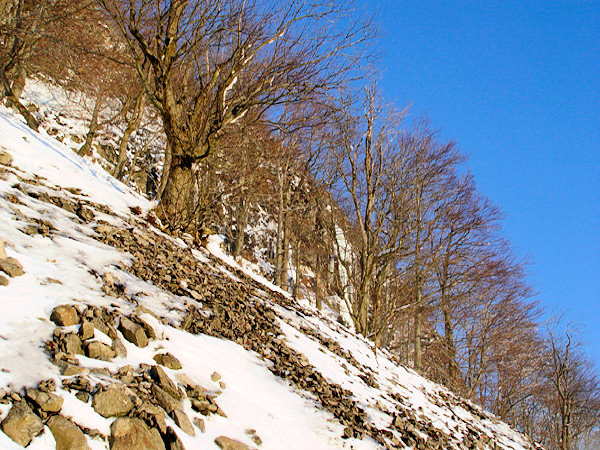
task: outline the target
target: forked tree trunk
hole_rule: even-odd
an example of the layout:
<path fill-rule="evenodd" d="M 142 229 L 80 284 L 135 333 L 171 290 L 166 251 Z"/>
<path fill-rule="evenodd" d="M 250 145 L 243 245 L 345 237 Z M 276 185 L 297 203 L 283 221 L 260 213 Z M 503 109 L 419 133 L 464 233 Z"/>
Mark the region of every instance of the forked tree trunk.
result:
<path fill-rule="evenodd" d="M 24 118 L 28 126 L 33 130 L 38 131 L 39 127 L 39 123 L 38 122 L 24 105 L 20 102 L 19 98 L 17 98 L 12 90 L 10 83 L 6 76 L 4 70 L 0 69 L 0 81 L 2 89 L 3 94 L 7 101 L 11 104 L 13 108 L 17 110 L 20 115 Z"/>
<path fill-rule="evenodd" d="M 95 103 L 87 135 L 84 143 L 78 152 L 78 156 L 83 156 L 87 154 L 90 150 L 98 128 L 98 121 L 99 113 L 101 109 L 103 98 L 102 94 L 98 94 Z"/>

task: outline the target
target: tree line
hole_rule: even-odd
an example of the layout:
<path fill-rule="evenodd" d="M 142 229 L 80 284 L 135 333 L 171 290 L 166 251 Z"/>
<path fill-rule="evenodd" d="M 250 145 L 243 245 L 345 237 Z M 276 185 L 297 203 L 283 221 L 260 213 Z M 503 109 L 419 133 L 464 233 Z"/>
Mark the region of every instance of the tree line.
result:
<path fill-rule="evenodd" d="M 32 129 L 38 129 L 42 119 L 21 99 L 27 78 L 43 75 L 67 90 L 85 93 L 90 116 L 88 131 L 77 153 L 89 155 L 99 134 L 110 122 L 121 130 L 116 146 L 103 152 L 114 176 L 127 182 L 149 184 L 149 174 L 161 174 L 151 192 L 158 200 L 156 213 L 165 230 L 199 238 L 211 229 L 224 234 L 232 255 L 267 262 L 274 282 L 297 297 L 309 298 L 317 307 L 346 311 L 352 327 L 379 348 L 387 349 L 398 361 L 477 402 L 549 448 L 572 449 L 597 439 L 600 404 L 597 376 L 572 327 L 542 325 L 541 310 L 526 276 L 526 266 L 502 235 L 502 211 L 479 190 L 455 141 L 445 141 L 427 120 L 411 118 L 409 108 L 396 108 L 381 96 L 371 70 L 377 34 L 371 20 L 349 3 L 331 0 L 278 2 L 267 0 L 4 0 L 0 5 L 0 98 L 18 112 Z M 157 134 L 162 144 L 160 162 L 141 167 Z"/>

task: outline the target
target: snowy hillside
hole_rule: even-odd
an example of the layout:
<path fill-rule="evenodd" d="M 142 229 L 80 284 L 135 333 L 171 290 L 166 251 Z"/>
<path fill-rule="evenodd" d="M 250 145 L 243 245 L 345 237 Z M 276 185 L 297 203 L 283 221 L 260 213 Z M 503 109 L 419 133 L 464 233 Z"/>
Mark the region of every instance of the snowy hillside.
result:
<path fill-rule="evenodd" d="M 108 175 L 101 167 L 77 156 L 70 148 L 45 133 L 33 133 L 7 109 L 0 109 L 0 234 L 7 255 L 0 263 L 10 274 L 0 278 L 0 448 L 173 448 L 277 449 L 378 448 L 535 448 L 526 438 L 481 409 L 396 363 L 383 351 L 374 352 L 370 344 L 308 306 L 295 305 L 293 300 L 257 275 L 246 273 L 214 243 L 206 248 L 192 248 L 184 241 L 170 238 L 152 225 L 151 203 Z"/>

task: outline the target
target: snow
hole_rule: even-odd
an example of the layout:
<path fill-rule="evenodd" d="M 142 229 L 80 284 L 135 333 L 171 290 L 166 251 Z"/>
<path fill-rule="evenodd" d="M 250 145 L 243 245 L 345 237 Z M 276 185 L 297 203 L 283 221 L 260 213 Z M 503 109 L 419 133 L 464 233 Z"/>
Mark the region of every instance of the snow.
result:
<path fill-rule="evenodd" d="M 104 306 L 130 313 L 134 306 L 121 299 L 108 296 L 102 291 L 101 275 L 109 273 L 138 297 L 139 304 L 173 325 L 180 322 L 187 298 L 171 294 L 130 274 L 126 268 L 132 257 L 94 239 L 94 224 L 79 223 L 73 214 L 27 195 L 14 187 L 19 180 L 40 177 L 41 184 L 31 190 L 72 199 L 82 199 L 109 206 L 118 216 L 100 215 L 101 220 L 123 225 L 131 219 L 130 208 L 137 206 L 147 212 L 153 204 L 110 176 L 100 165 L 77 156 L 72 149 L 44 132 L 34 133 L 9 110 L 0 106 L 0 148 L 13 154 L 12 172 L 0 174 L 0 231 L 8 255 L 17 258 L 23 266 L 26 275 L 10 279 L 10 285 L 0 288 L 0 388 L 20 389 L 50 378 L 60 381 L 58 369 L 49 362 L 44 350 L 44 342 L 50 339 L 55 326 L 47 319 L 54 306 L 66 303 Z M 154 328 L 157 338 L 144 348 L 138 348 L 121 337 L 128 355 L 105 362 L 78 356 L 88 378 L 95 383 L 110 384 L 112 378 L 90 372 L 94 368 L 107 368 L 114 371 L 125 365 L 154 364 L 155 353 L 168 351 L 177 357 L 183 366 L 181 370 L 164 369 L 173 380 L 184 373 L 194 382 L 220 394 L 216 400 L 227 416 L 205 416 L 206 432 L 190 436 L 184 433 L 167 417 L 167 423 L 176 430 L 186 448 L 215 448 L 214 439 L 222 434 L 254 446 L 246 430 L 255 429 L 263 442 L 260 449 L 320 449 L 339 448 L 368 449 L 381 448 L 373 439 L 341 439 L 344 427 L 309 394 L 298 390 L 270 372 L 267 360 L 235 343 L 203 335 L 192 335 L 159 321 L 150 313 L 140 317 Z M 504 448 L 528 448 L 522 436 L 491 416 L 482 421 L 460 406 L 445 408 L 438 406 L 439 393 L 449 393 L 444 388 L 426 380 L 409 369 L 394 364 L 389 356 L 380 350 L 375 354 L 369 343 L 307 304 L 303 313 L 270 303 L 280 317 L 279 324 L 289 346 L 302 354 L 330 381 L 352 391 L 354 398 L 378 427 L 388 427 L 393 417 L 374 405 L 380 404 L 390 411 L 396 410 L 390 393 L 398 393 L 406 398 L 405 406 L 430 419 L 434 425 L 459 439 L 468 422 L 485 431 L 492 430 Z M 266 292 L 277 292 L 291 299 L 290 295 L 255 272 L 259 266 L 242 260 L 237 261 L 222 250 L 223 236 L 209 237 L 207 250 L 221 262 L 214 267 L 235 279 L 234 269 L 238 269 L 262 285 Z M 64 398 L 62 413 L 80 425 L 109 435 L 111 419 L 102 418 L 88 403 L 82 402 L 71 393 L 59 388 L 56 393 Z M 364 367 L 354 367 L 350 362 L 326 349 L 317 340 L 300 332 L 300 327 L 306 327 L 336 341 Z M 49 236 L 27 235 L 20 230 L 35 219 L 44 219 L 56 229 Z M 37 449 L 54 448 L 55 442 L 47 428 L 29 447 Z M 370 387 L 358 377 L 370 371 L 380 388 Z M 0 432 L 0 448 L 19 448 L 7 436 Z M 106 441 L 89 438 L 89 446 L 94 449 L 108 448 Z M 225 390 L 210 380 L 216 370 L 226 384 Z M 109 337 L 96 330 L 93 338 L 110 345 Z M 192 254 L 205 263 L 211 261 L 203 251 L 194 250 Z M 190 418 L 197 416 L 188 401 L 183 407 Z M 77 196 L 58 188 L 81 188 Z M 8 407 L 0 404 L 0 421 L 8 413 Z M 22 204 L 15 204 L 6 199 L 9 194 L 17 197 Z M 67 116 L 66 127 L 77 126 Z M 40 88 L 40 98 L 48 93 Z"/>

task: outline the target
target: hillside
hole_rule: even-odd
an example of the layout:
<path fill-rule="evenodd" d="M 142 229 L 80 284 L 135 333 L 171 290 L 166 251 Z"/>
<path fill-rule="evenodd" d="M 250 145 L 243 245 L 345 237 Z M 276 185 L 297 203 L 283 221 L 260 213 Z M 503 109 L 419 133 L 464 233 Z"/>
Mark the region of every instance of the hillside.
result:
<path fill-rule="evenodd" d="M 0 109 L 0 234 L 7 256 L 0 264 L 13 275 L 0 278 L 0 353 L 0 447 L 5 448 L 139 448 L 311 449 L 340 448 L 535 448 L 527 438 L 478 407 L 396 363 L 384 350 L 375 352 L 368 342 L 306 304 L 301 305 L 259 276 L 241 268 L 212 241 L 204 249 L 166 235 L 153 225 L 152 204 L 45 132 L 33 133 L 6 108 Z"/>

